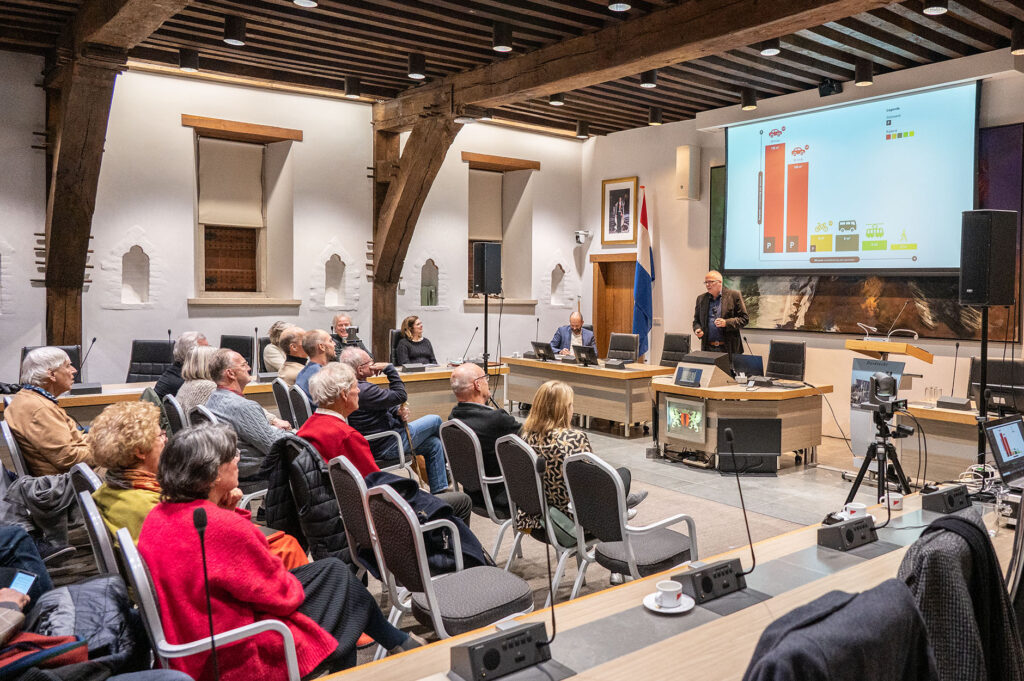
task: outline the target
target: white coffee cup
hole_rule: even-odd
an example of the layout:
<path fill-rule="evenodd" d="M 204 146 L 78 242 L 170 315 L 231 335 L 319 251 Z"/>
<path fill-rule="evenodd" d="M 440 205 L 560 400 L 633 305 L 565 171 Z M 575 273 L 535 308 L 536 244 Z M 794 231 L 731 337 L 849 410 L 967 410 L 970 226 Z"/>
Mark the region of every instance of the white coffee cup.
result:
<path fill-rule="evenodd" d="M 903 510 L 903 494 L 896 492 L 890 492 L 888 495 L 888 505 L 891 510 Z M 886 502 L 886 497 L 881 497 L 878 503 L 885 504 Z"/>
<path fill-rule="evenodd" d="M 656 586 L 658 590 L 657 603 L 660 607 L 670 609 L 678 607 L 681 603 L 682 591 L 682 585 L 678 582 L 671 580 L 665 580 L 657 582 Z"/>
<path fill-rule="evenodd" d="M 857 502 L 852 502 L 845 505 L 842 512 L 847 519 L 853 519 L 867 516 L 866 508 L 867 508 L 865 504 Z"/>

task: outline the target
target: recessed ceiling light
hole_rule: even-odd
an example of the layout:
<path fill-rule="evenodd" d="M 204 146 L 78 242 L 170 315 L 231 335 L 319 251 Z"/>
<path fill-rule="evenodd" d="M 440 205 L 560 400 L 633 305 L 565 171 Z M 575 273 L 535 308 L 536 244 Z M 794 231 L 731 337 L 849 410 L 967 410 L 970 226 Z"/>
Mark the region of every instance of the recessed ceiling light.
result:
<path fill-rule="evenodd" d="M 932 16 L 940 15 L 946 13 L 948 10 L 948 0 L 925 0 L 923 10 L 924 14 Z"/>
<path fill-rule="evenodd" d="M 300 7 L 307 8 L 313 8 L 318 6 L 317 0 L 293 0 L 294 4 Z"/>
<path fill-rule="evenodd" d="M 615 12 L 623 12 L 628 11 L 632 7 L 630 3 L 624 2 L 619 2 L 612 0 L 608 4 L 608 9 Z"/>

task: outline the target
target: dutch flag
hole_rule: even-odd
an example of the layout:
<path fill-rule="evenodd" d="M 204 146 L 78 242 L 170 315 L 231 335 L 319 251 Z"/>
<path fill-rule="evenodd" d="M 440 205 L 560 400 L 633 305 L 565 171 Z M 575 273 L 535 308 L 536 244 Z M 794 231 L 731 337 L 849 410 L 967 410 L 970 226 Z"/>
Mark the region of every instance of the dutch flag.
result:
<path fill-rule="evenodd" d="M 649 336 L 653 323 L 653 284 L 655 277 L 653 261 L 653 252 L 648 219 L 645 188 L 640 186 L 640 204 L 637 240 L 637 257 L 635 275 L 632 333 L 639 335 L 639 356 L 645 355 L 649 349 Z"/>

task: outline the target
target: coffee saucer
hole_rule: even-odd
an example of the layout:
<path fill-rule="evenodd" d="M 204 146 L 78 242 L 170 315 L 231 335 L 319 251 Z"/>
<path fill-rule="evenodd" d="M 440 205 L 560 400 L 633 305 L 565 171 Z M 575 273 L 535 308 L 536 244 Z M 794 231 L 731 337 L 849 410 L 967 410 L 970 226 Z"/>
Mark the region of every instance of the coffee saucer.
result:
<path fill-rule="evenodd" d="M 688 612 L 695 607 L 695 603 L 694 599 L 685 594 L 681 594 L 681 600 L 679 605 L 673 608 L 665 608 L 658 604 L 658 592 L 654 592 L 644 597 L 643 602 L 644 607 L 653 612 L 660 614 L 680 614 Z"/>

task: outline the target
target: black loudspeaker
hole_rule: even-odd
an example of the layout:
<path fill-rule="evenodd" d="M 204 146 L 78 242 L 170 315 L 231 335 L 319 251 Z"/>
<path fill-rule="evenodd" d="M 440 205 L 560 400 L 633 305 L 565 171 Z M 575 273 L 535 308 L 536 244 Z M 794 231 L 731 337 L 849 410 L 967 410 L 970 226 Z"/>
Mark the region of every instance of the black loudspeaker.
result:
<path fill-rule="evenodd" d="M 1014 279 L 1015 273 L 1017 215 L 1015 211 L 978 210 L 963 212 L 959 298 L 961 304 L 979 306 L 1009 306 L 1015 303 Z"/>
<path fill-rule="evenodd" d="M 473 261 L 474 265 L 473 284 L 474 293 L 495 294 L 501 294 L 501 244 L 492 242 L 474 242 L 473 247 Z"/>
<path fill-rule="evenodd" d="M 702 604 L 720 597 L 746 588 L 746 582 L 739 559 L 730 559 L 712 563 L 699 568 L 692 568 L 686 572 L 670 577 L 681 584 L 683 592 L 693 598 L 697 604 Z"/>

